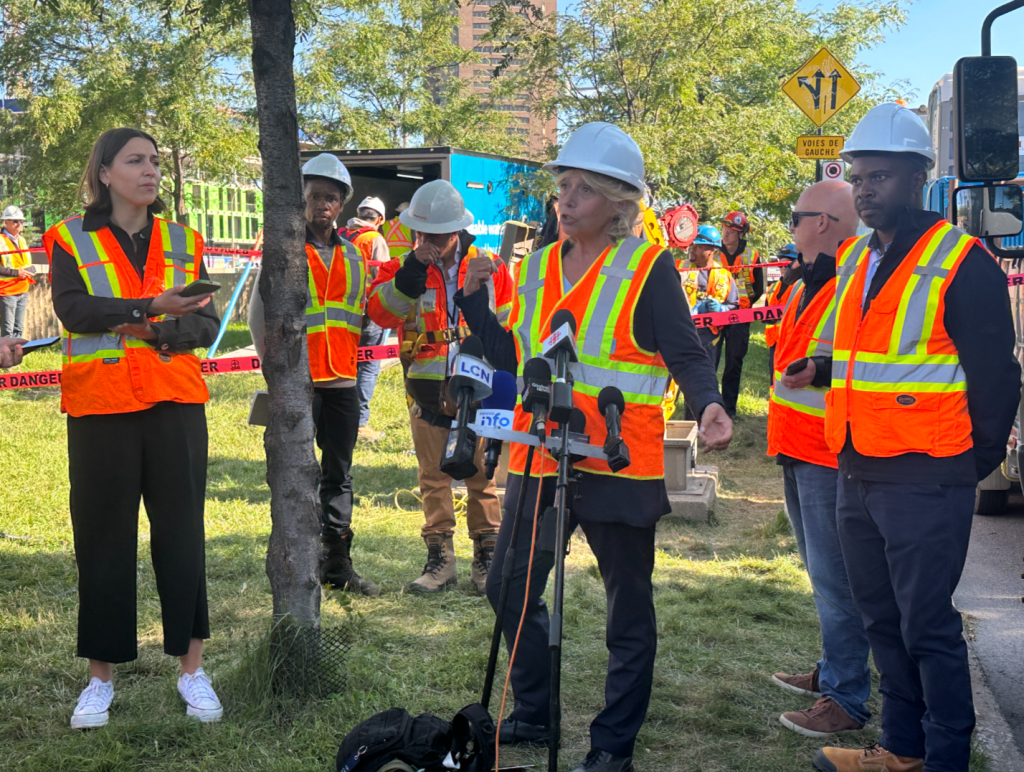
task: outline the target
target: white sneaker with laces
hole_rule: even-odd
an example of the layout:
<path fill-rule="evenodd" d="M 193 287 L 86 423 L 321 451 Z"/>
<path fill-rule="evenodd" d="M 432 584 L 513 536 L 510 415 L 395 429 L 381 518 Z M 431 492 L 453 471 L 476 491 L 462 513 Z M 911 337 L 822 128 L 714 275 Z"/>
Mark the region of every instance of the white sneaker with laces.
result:
<path fill-rule="evenodd" d="M 72 728 L 79 729 L 98 728 L 106 725 L 108 721 L 108 714 L 114 693 L 112 682 L 104 682 L 94 676 L 80 696 L 70 722 Z"/>
<path fill-rule="evenodd" d="M 220 720 L 223 714 L 223 708 L 212 686 L 210 679 L 205 673 L 202 668 L 198 668 L 193 675 L 183 674 L 178 679 L 178 691 L 187 705 L 187 715 L 198 717 L 202 722 L 212 722 Z"/>

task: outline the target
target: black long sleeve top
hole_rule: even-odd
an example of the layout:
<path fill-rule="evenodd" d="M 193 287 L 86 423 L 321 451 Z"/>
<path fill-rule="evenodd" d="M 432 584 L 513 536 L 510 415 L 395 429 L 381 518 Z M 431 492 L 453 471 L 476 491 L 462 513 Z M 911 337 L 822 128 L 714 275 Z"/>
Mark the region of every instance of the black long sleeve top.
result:
<path fill-rule="evenodd" d="M 138 324 L 147 321 L 149 307 L 154 298 L 108 298 L 92 296 L 87 290 L 74 257 L 56 243 L 53 252 L 51 267 L 51 294 L 54 311 L 65 329 L 73 333 L 85 334 L 105 332 L 121 324 Z M 220 320 L 212 301 L 194 313 L 160 322 L 151 322 L 158 339 L 149 343 L 155 348 L 166 351 L 183 351 L 211 346 L 220 327 Z M 94 232 L 108 226 L 125 255 L 142 278 L 144 274 L 152 231 L 152 220 L 143 230 L 132 236 L 110 221 L 108 215 L 86 213 L 83 218 L 83 231 Z M 200 264 L 200 279 L 209 279 L 204 265 Z"/>
<path fill-rule="evenodd" d="M 664 251 L 656 260 L 638 298 L 634 314 L 634 334 L 638 345 L 646 350 L 659 352 L 698 419 L 709 404 L 722 402 L 713 365 L 699 339 L 684 296 L 679 275 L 670 252 Z M 581 473 L 579 496 L 573 503 L 573 510 L 580 519 L 602 522 L 621 522 L 647 528 L 670 511 L 664 480 L 636 480 L 608 475 Z M 516 375 L 518 367 L 513 334 L 502 326 L 488 307 L 486 293 L 478 292 L 466 297 L 460 289 L 454 298 L 474 335 L 481 338 L 487 358 L 494 367 Z"/>
<path fill-rule="evenodd" d="M 911 453 L 889 458 L 864 456 L 855 449 L 848 433 L 846 443 L 839 455 L 839 472 L 852 479 L 917 484 L 974 485 L 997 468 L 1005 457 L 1006 443 L 1021 397 L 1021 369 L 1014 355 L 1015 334 L 1005 274 L 990 254 L 980 246 L 974 246 L 967 254 L 950 284 L 945 297 L 944 325 L 955 346 L 967 380 L 968 410 L 971 418 L 973 447 L 959 455 L 939 458 L 920 453 Z M 907 208 L 901 215 L 894 239 L 879 262 L 864 304 L 864 312 L 924 233 L 942 219 L 937 213 Z M 827 361 L 816 376 L 815 383 L 831 378 L 831 361 Z M 881 246 L 876 232 L 869 243 L 875 250 Z"/>

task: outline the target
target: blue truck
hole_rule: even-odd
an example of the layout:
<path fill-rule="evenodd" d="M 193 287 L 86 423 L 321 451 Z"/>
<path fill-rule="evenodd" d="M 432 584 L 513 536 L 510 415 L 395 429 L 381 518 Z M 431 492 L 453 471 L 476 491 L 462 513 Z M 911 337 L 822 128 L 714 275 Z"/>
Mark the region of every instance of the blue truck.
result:
<path fill-rule="evenodd" d="M 499 254 L 506 221 L 544 222 L 544 203 L 542 191 L 549 176 L 538 162 L 447 147 L 419 148 L 356 150 L 331 150 L 345 165 L 351 174 L 355 194 L 343 210 L 339 224 L 354 216 L 358 203 L 369 195 L 381 198 L 387 209 L 387 219 L 392 219 L 396 206 L 409 201 L 417 188 L 429 181 L 443 179 L 451 182 L 460 193 L 476 221 L 468 230 L 476 237 L 477 245 Z M 324 151 L 314 150 L 301 153 L 303 162 Z"/>

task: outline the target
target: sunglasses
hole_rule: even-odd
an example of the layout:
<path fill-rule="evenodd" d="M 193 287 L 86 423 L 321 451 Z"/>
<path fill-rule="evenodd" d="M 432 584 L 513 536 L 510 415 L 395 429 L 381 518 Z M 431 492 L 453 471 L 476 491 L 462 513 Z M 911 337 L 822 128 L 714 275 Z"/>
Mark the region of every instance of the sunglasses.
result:
<path fill-rule="evenodd" d="M 799 226 L 800 218 L 803 217 L 813 217 L 825 215 L 831 220 L 839 223 L 839 218 L 835 217 L 830 214 L 822 212 L 793 212 L 791 215 L 790 229 L 794 230 Z"/>

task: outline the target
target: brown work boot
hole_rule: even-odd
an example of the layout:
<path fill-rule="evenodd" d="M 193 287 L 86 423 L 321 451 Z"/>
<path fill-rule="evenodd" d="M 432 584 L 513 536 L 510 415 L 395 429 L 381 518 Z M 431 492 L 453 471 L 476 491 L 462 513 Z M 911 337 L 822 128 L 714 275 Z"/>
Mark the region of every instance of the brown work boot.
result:
<path fill-rule="evenodd" d="M 799 734 L 809 737 L 822 737 L 842 732 L 861 730 L 864 726 L 853 719 L 843 710 L 841 706 L 829 697 L 823 697 L 817 701 L 813 707 L 805 710 L 785 713 L 780 716 L 780 723 Z"/>
<path fill-rule="evenodd" d="M 800 694 L 810 695 L 817 698 L 821 697 L 819 680 L 820 670 L 816 666 L 812 673 L 792 675 L 781 672 L 774 673 L 771 680 L 782 688 Z"/>
<path fill-rule="evenodd" d="M 428 550 L 428 557 L 421 576 L 407 586 L 408 590 L 421 593 L 435 593 L 457 584 L 456 560 L 452 535 L 432 534 L 424 537 Z"/>
<path fill-rule="evenodd" d="M 497 538 L 497 534 L 487 534 L 474 537 L 474 557 L 471 568 L 471 581 L 479 595 L 484 595 L 486 591 L 487 576 L 490 569 L 494 554 Z"/>
<path fill-rule="evenodd" d="M 922 772 L 924 759 L 898 756 L 887 751 L 879 745 L 875 745 L 857 750 L 828 747 L 819 750 L 813 761 L 814 768 L 822 772 Z"/>

